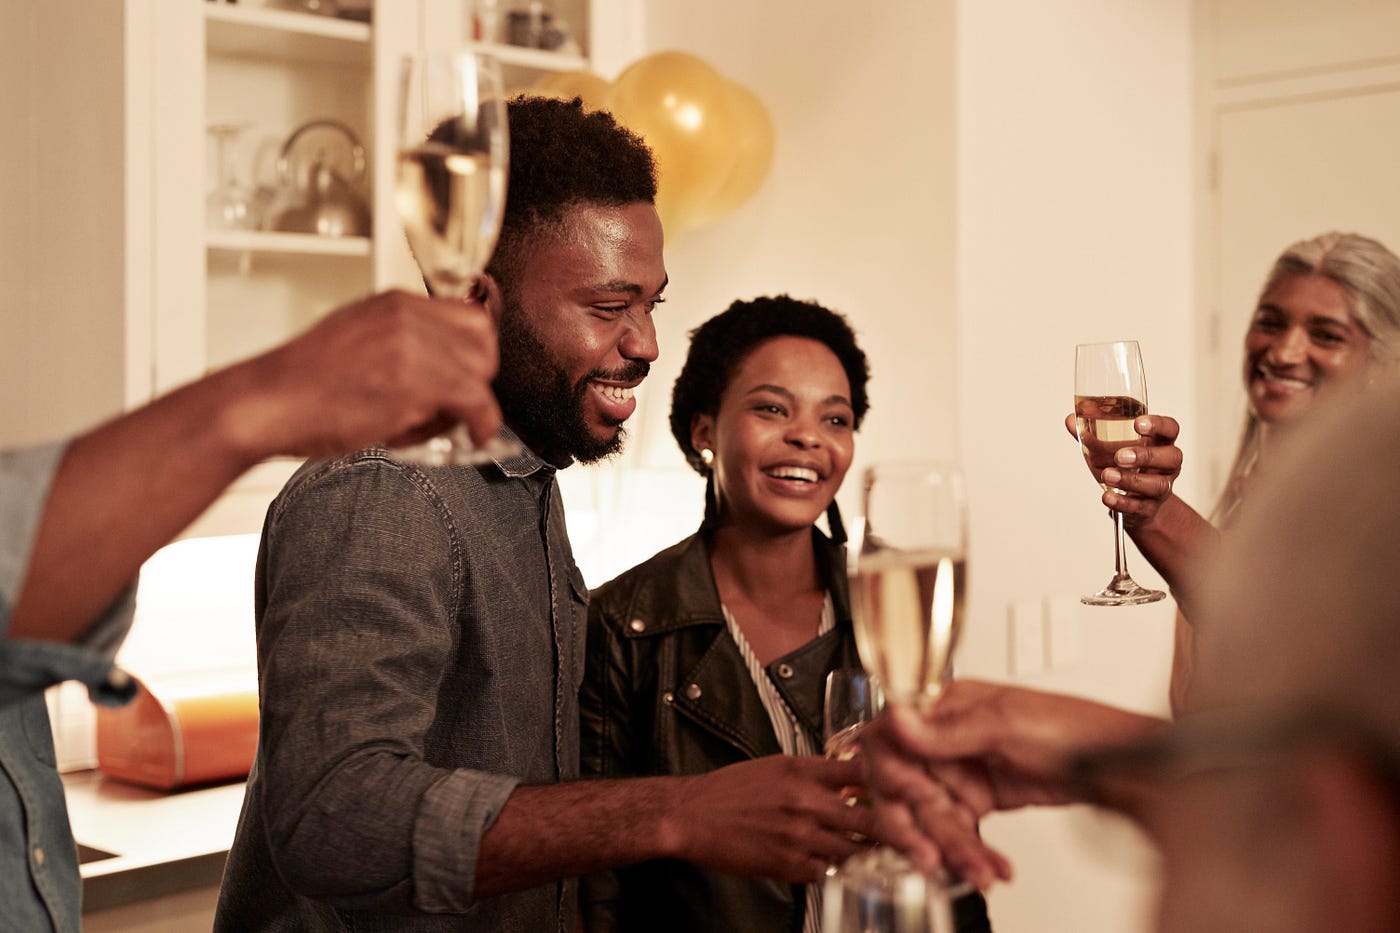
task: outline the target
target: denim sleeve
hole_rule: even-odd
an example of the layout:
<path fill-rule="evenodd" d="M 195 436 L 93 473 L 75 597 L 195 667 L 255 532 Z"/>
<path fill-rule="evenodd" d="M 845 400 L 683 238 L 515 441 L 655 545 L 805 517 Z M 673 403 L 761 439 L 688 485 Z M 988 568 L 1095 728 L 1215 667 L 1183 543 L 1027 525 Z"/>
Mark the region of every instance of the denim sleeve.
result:
<path fill-rule="evenodd" d="M 267 838 L 276 872 L 297 892 L 344 908 L 406 906 L 429 912 L 465 912 L 472 904 L 478 845 L 517 783 L 513 777 L 446 766 L 425 760 L 425 738 L 434 723 L 443 673 L 450 660 L 462 574 L 461 557 L 446 510 L 417 473 L 371 457 L 329 468 L 288 491 L 268 515 L 258 573 L 258 643 L 261 713 L 258 802 L 266 816 Z"/>
<path fill-rule="evenodd" d="M 66 448 L 66 443 L 57 443 L 21 450 L 0 452 L 0 705 L 11 704 L 64 680 L 77 680 L 87 685 L 94 702 L 119 703 L 129 699 L 135 687 L 128 676 L 113 667 L 112 658 L 130 626 L 134 602 L 129 589 L 86 631 L 80 642 L 73 644 L 13 639 L 8 636 L 9 615 L 23 580 L 51 482 Z"/>

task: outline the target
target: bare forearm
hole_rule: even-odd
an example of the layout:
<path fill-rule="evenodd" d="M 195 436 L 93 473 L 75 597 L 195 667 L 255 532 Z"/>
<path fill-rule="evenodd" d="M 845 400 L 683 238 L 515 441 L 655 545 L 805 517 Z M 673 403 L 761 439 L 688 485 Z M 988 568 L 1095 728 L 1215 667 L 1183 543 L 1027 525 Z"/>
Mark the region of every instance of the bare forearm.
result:
<path fill-rule="evenodd" d="M 1129 527 L 1129 534 L 1141 552 L 1171 586 L 1179 604 L 1189 603 L 1199 569 L 1218 545 L 1219 533 L 1207 520 L 1174 494 L 1164 501 L 1151 521 Z"/>
<path fill-rule="evenodd" d="M 460 418 L 479 442 L 498 431 L 501 415 L 489 388 L 497 364 L 494 329 L 486 309 L 389 292 L 338 309 L 293 341 L 204 378 L 85 435 L 72 443 L 54 479 L 10 625 L 10 636 L 65 641 L 75 639 L 130 581 L 145 558 L 181 530 L 246 469 L 270 455 L 331 456 L 375 443 L 420 440 Z"/>
<path fill-rule="evenodd" d="M 777 879 L 793 883 L 819 880 L 827 864 L 844 859 L 862 847 L 852 836 L 868 837 L 875 829 L 868 810 L 846 806 L 840 789 L 863 782 L 864 763 L 803 756 L 771 755 L 695 775 L 580 782 L 558 786 L 517 788 L 481 841 L 476 880 L 478 897 L 649 859 L 676 858 L 739 875 Z"/>
<path fill-rule="evenodd" d="M 682 843 L 673 815 L 675 791 L 684 778 L 641 778 L 624 780 L 583 781 L 549 786 L 523 786 L 516 789 L 480 843 L 475 885 L 477 899 L 650 859 L 681 856 Z"/>
<path fill-rule="evenodd" d="M 229 401 L 245 388 L 246 373 L 237 367 L 177 391 L 75 439 L 67 450 L 52 483 L 9 627 L 10 637 L 62 641 L 76 640 L 134 578 L 144 560 L 192 521 L 227 485 L 262 456 L 242 437 L 246 433 Z"/>

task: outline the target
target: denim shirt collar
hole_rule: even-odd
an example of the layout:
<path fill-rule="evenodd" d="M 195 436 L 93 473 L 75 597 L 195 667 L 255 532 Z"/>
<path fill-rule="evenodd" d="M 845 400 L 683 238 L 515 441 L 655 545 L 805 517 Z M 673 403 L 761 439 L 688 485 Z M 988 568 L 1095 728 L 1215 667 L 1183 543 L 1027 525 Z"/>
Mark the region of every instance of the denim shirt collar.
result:
<path fill-rule="evenodd" d="M 507 477 L 518 478 L 529 476 L 543 470 L 546 480 L 557 472 L 557 469 L 545 461 L 527 445 L 507 426 L 503 424 L 496 439 L 516 446 L 520 452 L 506 456 L 492 456 L 492 461 Z"/>

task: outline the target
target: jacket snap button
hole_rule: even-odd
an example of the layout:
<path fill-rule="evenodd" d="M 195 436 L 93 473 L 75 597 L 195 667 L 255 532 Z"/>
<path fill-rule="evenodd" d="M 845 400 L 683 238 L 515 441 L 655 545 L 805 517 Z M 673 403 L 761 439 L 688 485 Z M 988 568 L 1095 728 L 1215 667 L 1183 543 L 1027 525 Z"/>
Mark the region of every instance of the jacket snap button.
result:
<path fill-rule="evenodd" d="M 668 691 L 663 694 L 663 701 L 668 705 L 674 703 L 674 694 L 670 691 Z"/>
<path fill-rule="evenodd" d="M 635 618 L 629 622 L 629 627 L 633 632 L 640 633 L 646 629 L 646 623 L 643 619 Z"/>
<path fill-rule="evenodd" d="M 702 691 L 698 684 L 692 683 L 686 687 L 685 692 L 686 697 L 691 700 L 696 700 L 702 695 Z"/>
<path fill-rule="evenodd" d="M 783 663 L 777 666 L 776 671 L 779 677 L 785 679 L 789 679 L 795 674 L 793 669 L 788 663 Z"/>

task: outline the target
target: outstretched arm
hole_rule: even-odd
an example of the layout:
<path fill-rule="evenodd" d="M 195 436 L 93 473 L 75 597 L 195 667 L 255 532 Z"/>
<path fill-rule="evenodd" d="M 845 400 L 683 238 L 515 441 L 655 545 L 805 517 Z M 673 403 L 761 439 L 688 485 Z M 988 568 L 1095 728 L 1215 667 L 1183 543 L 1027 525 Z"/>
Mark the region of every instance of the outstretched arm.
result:
<path fill-rule="evenodd" d="M 1163 721 L 1079 698 L 975 681 L 958 681 L 950 684 L 931 713 L 925 716 L 895 705 L 861 735 L 871 764 L 871 787 L 876 803 L 878 832 L 928 870 L 946 865 L 980 888 L 1010 877 L 1010 866 L 1003 856 L 986 846 L 975 832 L 977 819 L 992 811 L 1076 802 L 1075 789 L 1070 782 L 1070 762 L 1081 752 L 1146 738 L 1163 727 Z"/>
<path fill-rule="evenodd" d="M 76 640 L 133 579 L 143 561 L 187 525 L 247 468 L 272 455 L 322 456 L 390 440 L 417 441 L 461 419 L 482 442 L 498 430 L 501 416 L 489 388 L 497 363 L 494 331 L 484 307 L 388 292 L 338 310 L 296 340 L 190 384 L 72 441 L 54 476 L 7 632 L 9 638 L 63 642 Z"/>
<path fill-rule="evenodd" d="M 776 755 L 728 766 L 697 776 L 582 781 L 563 785 L 517 787 L 480 843 L 475 890 L 479 898 L 658 857 L 681 859 L 740 875 L 798 883 L 820 880 L 828 863 L 838 862 L 867 846 L 851 838 L 874 833 L 873 816 L 864 808 L 846 806 L 840 792 L 843 787 L 863 782 L 863 763 Z"/>

